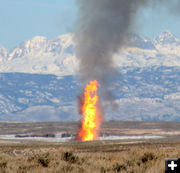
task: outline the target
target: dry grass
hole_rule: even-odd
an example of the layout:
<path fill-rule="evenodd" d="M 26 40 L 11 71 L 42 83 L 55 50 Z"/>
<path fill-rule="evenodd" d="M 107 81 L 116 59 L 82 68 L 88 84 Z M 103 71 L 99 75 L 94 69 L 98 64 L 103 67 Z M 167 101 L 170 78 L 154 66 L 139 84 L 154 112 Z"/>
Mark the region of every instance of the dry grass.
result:
<path fill-rule="evenodd" d="M 61 144 L 43 144 L 43 142 L 27 141 L 20 141 L 25 144 L 11 144 L 12 141 L 0 140 L 0 173 L 76 173 L 118 173 L 116 172 L 125 173 L 164 173 L 164 159 L 170 157 L 180 157 L 180 123 L 172 122 L 118 122 L 112 121 L 110 122 L 104 122 L 101 129 L 101 135 L 107 134 L 108 135 L 133 135 L 160 134 L 164 133 L 164 135 L 168 137 L 154 140 L 124 141 L 99 141 L 86 143 L 76 142 L 72 142 Z M 0 122 L 0 135 L 9 134 L 39 134 L 64 133 L 64 132 L 76 135 L 78 127 L 78 122 L 65 122 L 29 123 L 14 123 Z"/>
<path fill-rule="evenodd" d="M 13 145 L 8 144 L 0 146 L 0 173 L 67 173 L 93 173 L 114 173 L 118 172 L 125 173 L 164 173 L 164 159 L 168 157 L 180 157 L 180 144 L 140 144 L 124 145 L 116 143 L 111 143 L 103 144 L 94 142 L 92 143 L 78 143 L 58 145 L 57 144 L 47 145 Z"/>

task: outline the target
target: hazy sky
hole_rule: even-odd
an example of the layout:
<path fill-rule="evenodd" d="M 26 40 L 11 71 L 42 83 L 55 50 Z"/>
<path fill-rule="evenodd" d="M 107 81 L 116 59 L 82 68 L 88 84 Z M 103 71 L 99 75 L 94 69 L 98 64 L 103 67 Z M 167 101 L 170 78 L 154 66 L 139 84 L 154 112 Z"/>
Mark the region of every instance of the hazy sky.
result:
<path fill-rule="evenodd" d="M 16 46 L 23 41 L 27 40 L 37 35 L 48 36 L 46 37 L 52 38 L 56 36 L 64 33 L 73 32 L 73 27 L 72 27 L 77 15 L 77 7 L 74 0 L 0 0 L 0 45 L 8 48 L 12 48 Z M 140 11 L 137 17 L 137 26 L 134 31 L 139 33 L 150 38 L 154 37 L 164 30 L 168 30 L 180 38 L 180 23 L 179 16 L 174 15 L 170 15 L 166 10 L 154 9 L 144 9 Z"/>

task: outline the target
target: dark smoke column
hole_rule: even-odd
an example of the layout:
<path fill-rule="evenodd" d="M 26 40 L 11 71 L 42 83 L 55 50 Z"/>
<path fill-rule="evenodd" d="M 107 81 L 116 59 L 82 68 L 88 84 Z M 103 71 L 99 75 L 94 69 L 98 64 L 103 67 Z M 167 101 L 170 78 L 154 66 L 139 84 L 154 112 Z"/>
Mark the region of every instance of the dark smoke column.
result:
<path fill-rule="evenodd" d="M 76 0 L 79 8 L 78 18 L 76 24 L 77 30 L 75 34 L 75 50 L 76 56 L 80 61 L 80 66 L 79 73 L 83 81 L 87 81 L 96 79 L 101 83 L 106 82 L 106 77 L 112 75 L 114 71 L 112 59 L 114 54 L 120 47 L 123 43 L 124 37 L 129 27 L 133 12 L 132 7 L 137 4 L 132 2 L 137 0 Z"/>
<path fill-rule="evenodd" d="M 168 10 L 179 13 L 180 5 L 180 0 L 123 0 L 76 0 L 78 7 L 78 18 L 76 23 L 75 42 L 75 51 L 76 57 L 80 60 L 80 64 L 79 73 L 82 80 L 87 81 L 96 79 L 101 83 L 99 84 L 106 82 L 107 77 L 110 77 L 114 72 L 113 64 L 112 59 L 113 55 L 121 46 L 124 42 L 125 37 L 127 32 L 130 31 L 133 26 L 134 20 L 136 13 L 140 7 L 149 6 L 158 6 L 158 8 L 164 7 Z"/>
<path fill-rule="evenodd" d="M 97 90 L 99 83 L 105 92 L 106 90 L 105 95 L 107 95 L 108 85 L 108 80 L 115 72 L 113 61 L 113 55 L 120 47 L 123 43 L 123 41 L 129 26 L 132 12 L 131 11 L 131 5 L 130 0 L 77 0 L 79 7 L 79 14 L 78 19 L 76 24 L 77 30 L 75 34 L 75 50 L 76 56 L 79 60 L 79 74 L 82 81 L 87 83 L 89 80 L 92 84 L 94 80 L 97 86 L 87 84 L 86 87 L 85 92 L 80 94 L 80 98 L 79 102 L 80 112 L 82 114 L 81 123 L 77 139 L 82 141 L 97 140 L 98 138 L 99 130 L 103 116 L 102 111 L 103 109 L 100 103 Z M 92 92 L 88 95 L 87 87 L 88 89 L 90 85 Z"/>

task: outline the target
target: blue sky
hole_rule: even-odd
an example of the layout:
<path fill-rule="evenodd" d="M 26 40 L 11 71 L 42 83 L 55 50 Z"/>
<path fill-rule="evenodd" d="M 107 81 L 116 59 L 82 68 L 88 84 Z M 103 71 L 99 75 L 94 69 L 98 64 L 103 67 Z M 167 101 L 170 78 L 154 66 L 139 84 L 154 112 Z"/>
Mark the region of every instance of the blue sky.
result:
<path fill-rule="evenodd" d="M 73 27 L 72 27 L 77 15 L 77 8 L 74 0 L 0 0 L 0 45 L 5 47 L 9 49 L 14 47 L 23 41 L 27 40 L 37 35 L 48 36 L 46 37 L 52 38 L 58 35 L 70 32 L 73 32 Z M 168 30 L 180 38 L 180 23 L 179 16 L 175 15 L 171 15 L 165 10 L 154 9 L 148 8 L 150 9 L 144 9 L 140 11 L 137 17 L 137 26 L 134 30 L 142 35 L 152 38 L 154 37 L 164 30 Z"/>
<path fill-rule="evenodd" d="M 74 0 L 0 0 L 0 45 L 1 45 L 7 48 L 11 48 L 17 45 L 21 42 L 31 38 L 34 36 L 39 35 L 46 36 L 51 38 L 57 35 L 65 33 L 71 32 L 73 23 L 75 19 L 76 15 L 76 8 Z"/>

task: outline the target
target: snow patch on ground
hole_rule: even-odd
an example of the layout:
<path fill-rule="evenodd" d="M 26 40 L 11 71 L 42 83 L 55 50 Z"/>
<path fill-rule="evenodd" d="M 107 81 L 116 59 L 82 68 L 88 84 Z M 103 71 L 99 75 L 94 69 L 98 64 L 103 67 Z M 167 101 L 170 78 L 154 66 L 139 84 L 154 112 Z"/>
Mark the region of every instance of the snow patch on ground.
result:
<path fill-rule="evenodd" d="M 73 137 L 62 137 L 58 136 L 54 137 L 47 137 L 49 138 L 43 137 L 17 137 L 14 135 L 0 135 L 0 140 L 4 140 L 21 141 L 28 140 L 32 141 L 36 141 L 51 142 L 66 142 L 71 141 L 76 139 Z M 152 136 L 154 135 L 149 136 L 145 135 L 146 136 L 107 136 L 99 137 L 99 140 L 130 140 L 147 139 L 156 139 L 163 138 L 163 136 Z"/>

